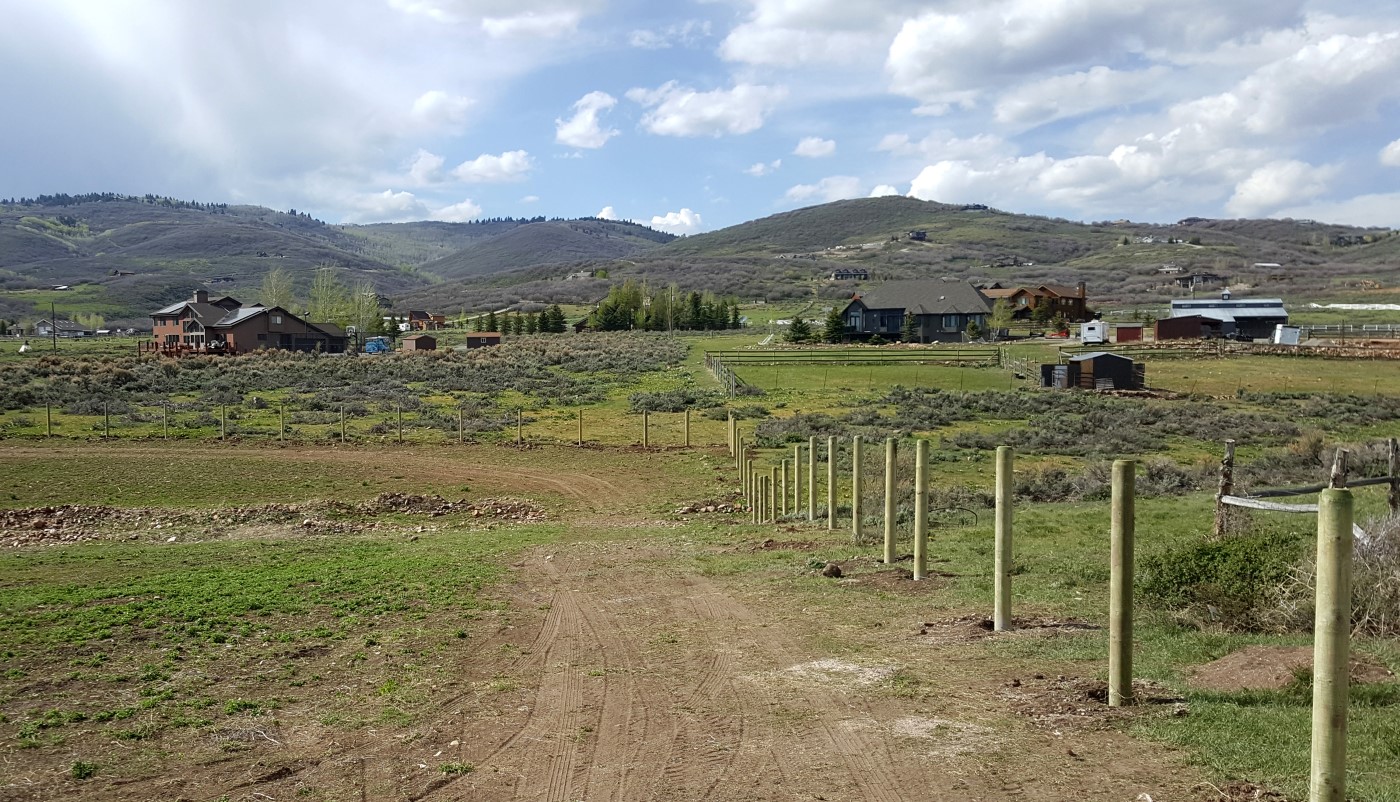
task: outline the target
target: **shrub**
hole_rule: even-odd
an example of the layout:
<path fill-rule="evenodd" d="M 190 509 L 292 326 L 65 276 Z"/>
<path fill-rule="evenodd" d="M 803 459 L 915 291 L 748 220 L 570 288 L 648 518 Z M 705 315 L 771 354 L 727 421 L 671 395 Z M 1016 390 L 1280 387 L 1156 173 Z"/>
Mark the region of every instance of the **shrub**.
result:
<path fill-rule="evenodd" d="M 687 409 L 704 409 L 720 406 L 723 402 L 722 396 L 717 391 L 696 389 L 687 387 L 663 392 L 640 392 L 632 394 L 629 398 L 629 408 L 632 413 L 651 412 L 682 412 Z"/>
<path fill-rule="evenodd" d="M 1353 548 L 1352 587 L 1352 629 L 1354 634 L 1381 637 L 1400 636 L 1400 516 L 1369 520 L 1364 527 L 1367 537 L 1355 541 Z M 1298 561 L 1292 571 L 1274 589 L 1269 621 L 1278 628 L 1289 630 L 1309 630 L 1313 624 L 1316 574 L 1315 555 L 1309 554 Z"/>
<path fill-rule="evenodd" d="M 1278 588 L 1290 578 L 1307 541 L 1296 534 L 1270 534 L 1251 535 L 1198 543 L 1165 551 L 1142 560 L 1139 592 L 1144 600 L 1189 619 L 1214 623 L 1230 629 L 1256 629 L 1271 618 L 1270 608 Z"/>

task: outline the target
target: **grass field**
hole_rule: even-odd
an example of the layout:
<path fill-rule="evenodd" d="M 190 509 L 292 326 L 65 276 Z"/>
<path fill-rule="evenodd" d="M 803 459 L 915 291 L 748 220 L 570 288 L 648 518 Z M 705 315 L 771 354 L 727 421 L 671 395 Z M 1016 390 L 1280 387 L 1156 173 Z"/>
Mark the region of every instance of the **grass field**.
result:
<path fill-rule="evenodd" d="M 295 440 L 276 441 L 276 409 L 236 406 L 236 437 L 217 442 L 217 405 L 173 442 L 160 441 L 158 418 L 123 420 L 103 443 L 100 415 L 61 415 L 58 438 L 42 438 L 42 407 L 0 413 L 0 646 L 0 760 L 51 798 L 168 798 L 167 777 L 185 777 L 187 798 L 251 795 L 314 799 L 548 796 L 573 776 L 572 798 L 646 798 L 602 781 L 614 764 L 662 777 L 670 754 L 711 756 L 675 764 L 693 787 L 733 788 L 723 800 L 785 798 L 772 788 L 741 785 L 777 772 L 743 756 L 773 752 L 792 793 L 821 794 L 822 765 L 878 778 L 852 755 L 885 755 L 906 773 L 954 771 L 975 798 L 997 798 L 1011 785 L 1036 785 L 1045 799 L 1193 798 L 1205 784 L 1244 779 L 1302 800 L 1306 795 L 1309 714 L 1307 679 L 1273 690 L 1207 690 L 1194 682 L 1196 668 L 1247 646 L 1307 646 L 1308 634 L 1234 625 L 1203 602 L 1180 605 L 1139 597 L 1136 670 L 1178 701 L 1144 705 L 1119 719 L 1063 688 L 1105 678 L 1108 502 L 1093 484 L 1105 454 L 1053 445 L 1058 423 L 1084 423 L 1067 442 L 1097 443 L 1131 407 L 1036 391 L 1000 368 L 943 366 L 744 366 L 739 373 L 763 394 L 731 401 L 747 437 L 761 424 L 821 412 L 874 432 L 906 428 L 934 438 L 931 582 L 919 588 L 879 564 L 883 449 L 867 444 L 863 534 L 853 538 L 844 499 L 837 532 L 794 515 L 776 525 L 750 525 L 746 514 L 677 514 L 677 507 L 736 500 L 723 416 L 691 412 L 693 450 L 680 449 L 681 413 L 652 413 L 651 450 L 643 450 L 632 394 L 716 389 L 700 351 L 753 346 L 754 335 L 696 336 L 678 364 L 630 376 L 581 406 L 559 406 L 511 389 L 494 398 L 496 410 L 526 409 L 525 446 L 515 447 L 513 425 L 459 446 L 453 429 L 410 427 L 401 446 L 383 405 L 353 421 L 351 443 L 338 444 L 338 420 L 298 424 Z M 1148 488 L 1153 459 L 1172 462 L 1194 486 L 1143 494 L 1136 504 L 1141 592 L 1192 548 L 1210 532 L 1218 420 L 1241 429 L 1240 465 L 1320 481 L 1331 444 L 1358 446 L 1395 433 L 1388 398 L 1400 394 L 1400 376 L 1385 363 L 1238 357 L 1148 361 L 1149 382 L 1196 398 L 1140 401 L 1140 487 Z M 1024 632 L 995 636 L 969 623 L 988 614 L 991 585 L 990 455 L 958 438 L 1043 429 L 1017 459 L 1019 481 L 1049 486 L 1048 470 L 1087 487 L 1079 501 L 1018 503 L 1014 610 Z M 1392 680 L 1353 687 L 1349 784 L 1354 800 L 1400 802 L 1400 686 Z M 1242 537 L 1258 550 L 1209 556 L 1227 566 L 1289 568 L 1311 550 L 1313 516 L 1254 513 Z M 350 510 L 388 493 L 522 499 L 542 510 L 542 520 Z M 870 686 L 774 685 L 785 670 L 823 662 L 897 668 Z M 917 752 L 895 726 L 914 717 L 956 733 L 984 733 L 983 749 Z M 123 508 L 123 516 L 74 511 L 76 543 L 45 535 L 62 503 Z M 1400 669 L 1400 643 L 1368 636 L 1353 647 L 1390 670 Z M 1361 519 L 1385 512 L 1384 487 L 1356 491 Z M 910 552 L 907 475 L 900 483 L 899 553 Z M 758 452 L 763 471 L 792 455 L 791 443 Z M 291 506 L 275 520 L 238 513 L 270 504 Z M 825 741 L 855 720 L 865 742 Z M 943 390 L 903 402 L 893 387 Z M 1012 346 L 1025 359 L 1049 356 L 1044 345 Z M 849 493 L 849 461 L 843 455 L 837 493 Z M 846 569 L 840 582 L 819 575 L 829 561 Z M 588 446 L 571 446 L 582 409 Z M 445 407 L 460 397 L 421 389 Z M 634 752 L 611 754 L 609 743 L 635 743 Z"/>

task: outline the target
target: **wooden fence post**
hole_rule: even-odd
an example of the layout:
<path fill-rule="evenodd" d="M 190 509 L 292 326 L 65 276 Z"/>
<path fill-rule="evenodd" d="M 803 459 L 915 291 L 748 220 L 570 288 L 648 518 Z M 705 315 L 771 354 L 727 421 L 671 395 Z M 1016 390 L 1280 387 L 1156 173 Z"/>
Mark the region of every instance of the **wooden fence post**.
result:
<path fill-rule="evenodd" d="M 1112 469 L 1110 608 L 1108 703 L 1112 708 L 1132 704 L 1133 596 L 1133 560 L 1135 528 L 1135 462 L 1131 460 L 1115 460 Z"/>
<path fill-rule="evenodd" d="M 886 438 L 884 521 L 884 564 L 892 564 L 897 560 L 895 522 L 897 506 L 897 477 L 896 473 L 897 443 L 894 438 Z"/>
<path fill-rule="evenodd" d="M 816 519 L 817 477 L 817 440 L 815 436 L 809 436 L 808 453 L 808 521 L 813 523 Z"/>
<path fill-rule="evenodd" d="M 779 485 L 779 502 L 777 505 L 777 510 L 779 514 L 784 516 L 787 514 L 788 488 L 788 472 L 789 460 L 785 459 L 781 461 L 781 469 Z"/>
<path fill-rule="evenodd" d="M 108 404 L 104 401 L 103 408 L 104 423 L 103 438 L 105 441 L 110 435 L 110 417 Z"/>
<path fill-rule="evenodd" d="M 1219 470 L 1219 480 L 1213 528 L 1213 536 L 1217 539 L 1223 538 L 1227 531 L 1231 512 L 1228 505 L 1224 503 L 1223 498 L 1233 494 L 1233 472 L 1236 441 L 1228 438 L 1225 442 L 1225 453 L 1222 459 Z"/>
<path fill-rule="evenodd" d="M 793 480 L 792 513 L 795 517 L 800 515 L 802 508 L 801 502 L 802 492 L 802 445 L 794 445 L 792 462 L 793 468 Z"/>
<path fill-rule="evenodd" d="M 285 426 L 285 403 L 281 403 L 279 406 L 279 425 L 278 440 L 280 441 L 284 440 Z"/>
<path fill-rule="evenodd" d="M 46 437 L 52 437 L 52 427 L 51 404 L 50 402 L 46 402 L 45 408 L 46 412 Z"/>
<path fill-rule="evenodd" d="M 773 466 L 770 470 L 770 475 L 765 477 L 765 487 L 764 502 L 767 521 L 776 522 L 777 516 L 777 504 L 779 466 Z"/>
<path fill-rule="evenodd" d="M 342 443 L 346 442 L 346 415 L 345 406 L 342 404 L 340 408 L 340 440 Z"/>
<path fill-rule="evenodd" d="M 162 401 L 162 435 L 163 439 L 168 439 L 168 419 L 169 403 Z"/>
<path fill-rule="evenodd" d="M 914 556 L 913 579 L 922 581 L 927 575 L 928 488 L 928 441 L 920 438 L 916 443 L 914 497 L 914 519 L 913 546 Z"/>
<path fill-rule="evenodd" d="M 403 439 L 403 415 L 401 403 L 396 403 L 397 427 L 397 442 L 402 445 Z"/>
<path fill-rule="evenodd" d="M 517 407 L 516 434 L 516 445 L 519 446 L 523 444 L 523 410 Z"/>
<path fill-rule="evenodd" d="M 464 441 L 464 408 L 459 404 L 458 411 L 458 434 L 457 441 L 460 446 Z"/>
<path fill-rule="evenodd" d="M 836 437 L 829 436 L 827 442 L 827 508 L 828 530 L 836 530 L 837 502 L 837 488 Z"/>
<path fill-rule="evenodd" d="M 859 543 L 861 536 L 862 515 L 863 465 L 863 439 L 861 435 L 855 435 L 852 439 L 852 528 L 853 542 Z"/>
<path fill-rule="evenodd" d="M 1349 655 L 1352 550 L 1353 502 L 1351 492 L 1335 483 L 1319 496 L 1316 592 L 1310 795 L 1311 802 L 1344 802 L 1346 795 L 1346 760 L 1349 681 L 1348 671 Z M 1339 451 L 1338 460 L 1344 463 L 1346 451 Z M 1344 471 L 1334 471 L 1334 476 L 1344 475 Z"/>
<path fill-rule="evenodd" d="M 1393 516 L 1400 514 L 1400 441 L 1395 438 L 1389 438 L 1389 474 L 1392 480 L 1389 486 L 1388 501 L 1389 512 Z"/>
<path fill-rule="evenodd" d="M 727 418 L 727 441 L 729 453 L 734 456 L 737 450 L 735 419 L 731 410 Z"/>
<path fill-rule="evenodd" d="M 578 411 L 578 445 L 583 445 L 584 441 L 584 420 L 583 411 L 581 407 Z"/>
<path fill-rule="evenodd" d="M 684 448 L 689 449 L 691 445 L 690 418 L 690 409 L 686 408 L 684 411 L 683 424 L 683 440 Z"/>
<path fill-rule="evenodd" d="M 999 446 L 996 450 L 995 519 L 995 576 L 994 631 L 1004 631 L 1012 628 L 1011 604 L 1011 579 L 1013 567 L 1012 532 L 1013 450 L 1008 446 Z"/>

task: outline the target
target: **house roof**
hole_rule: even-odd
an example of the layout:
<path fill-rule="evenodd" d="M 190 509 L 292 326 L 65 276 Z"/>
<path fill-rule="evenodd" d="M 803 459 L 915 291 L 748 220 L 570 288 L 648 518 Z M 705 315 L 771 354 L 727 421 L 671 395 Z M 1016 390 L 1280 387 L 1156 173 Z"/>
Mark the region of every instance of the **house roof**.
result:
<path fill-rule="evenodd" d="M 991 310 L 986 297 L 969 283 L 960 281 L 920 280 L 886 281 L 875 285 L 851 301 L 858 301 L 868 309 L 901 309 L 917 315 L 960 314 L 989 314 Z"/>
<path fill-rule="evenodd" d="M 1175 318 L 1199 314 L 1224 321 L 1243 319 L 1272 318 L 1287 318 L 1288 314 L 1281 299 L 1271 298 L 1258 298 L 1254 299 L 1212 299 L 1198 300 L 1194 299 L 1176 300 L 1171 301 L 1171 316 Z"/>
<path fill-rule="evenodd" d="M 58 331 L 85 331 L 89 329 L 71 320 L 65 319 L 56 319 L 51 322 L 47 319 L 40 319 L 39 324 L 50 324 Z"/>
<path fill-rule="evenodd" d="M 1130 362 L 1131 358 L 1123 356 L 1122 355 L 1104 351 L 1093 351 L 1079 354 L 1068 359 L 1070 362 L 1090 361 L 1102 357 L 1109 357 Z"/>
<path fill-rule="evenodd" d="M 329 322 L 317 323 L 306 321 L 308 325 L 313 327 L 321 331 L 330 337 L 341 338 L 346 337 L 346 331 L 337 325 Z"/>
<path fill-rule="evenodd" d="M 216 321 L 214 325 L 223 326 L 229 326 L 241 323 L 259 314 L 270 311 L 276 307 L 270 308 L 259 305 L 248 307 L 243 307 L 226 312 L 224 316 Z"/>
<path fill-rule="evenodd" d="M 1047 284 L 1038 286 L 1038 288 L 1046 291 L 1051 294 L 1062 297 L 1079 297 L 1079 291 L 1078 287 L 1069 287 L 1064 285 Z"/>
<path fill-rule="evenodd" d="M 407 336 L 401 339 L 408 340 L 420 340 L 418 339 L 437 340 L 434 336 L 422 333 L 418 333 Z"/>

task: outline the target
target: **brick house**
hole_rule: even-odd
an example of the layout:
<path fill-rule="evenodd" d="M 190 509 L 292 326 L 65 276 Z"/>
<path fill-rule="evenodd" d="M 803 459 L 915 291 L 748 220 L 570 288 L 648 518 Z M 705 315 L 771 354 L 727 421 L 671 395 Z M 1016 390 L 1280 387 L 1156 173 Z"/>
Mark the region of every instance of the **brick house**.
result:
<path fill-rule="evenodd" d="M 998 282 L 982 288 L 982 293 L 994 303 L 999 299 L 1006 299 L 1011 307 L 1013 319 L 1029 319 L 1039 307 L 1049 305 L 1052 318 L 1057 313 L 1072 323 L 1089 320 L 1085 283 L 1081 282 L 1074 287 L 1048 284 L 1035 286 L 1005 286 Z"/>
<path fill-rule="evenodd" d="M 191 300 L 176 303 L 152 313 L 156 349 L 163 352 L 236 353 L 266 349 L 343 353 L 346 348 L 346 335 L 337 325 L 311 323 L 279 307 L 266 307 L 259 304 L 244 306 L 236 299 L 226 296 L 211 300 L 207 291 L 198 289 Z"/>

